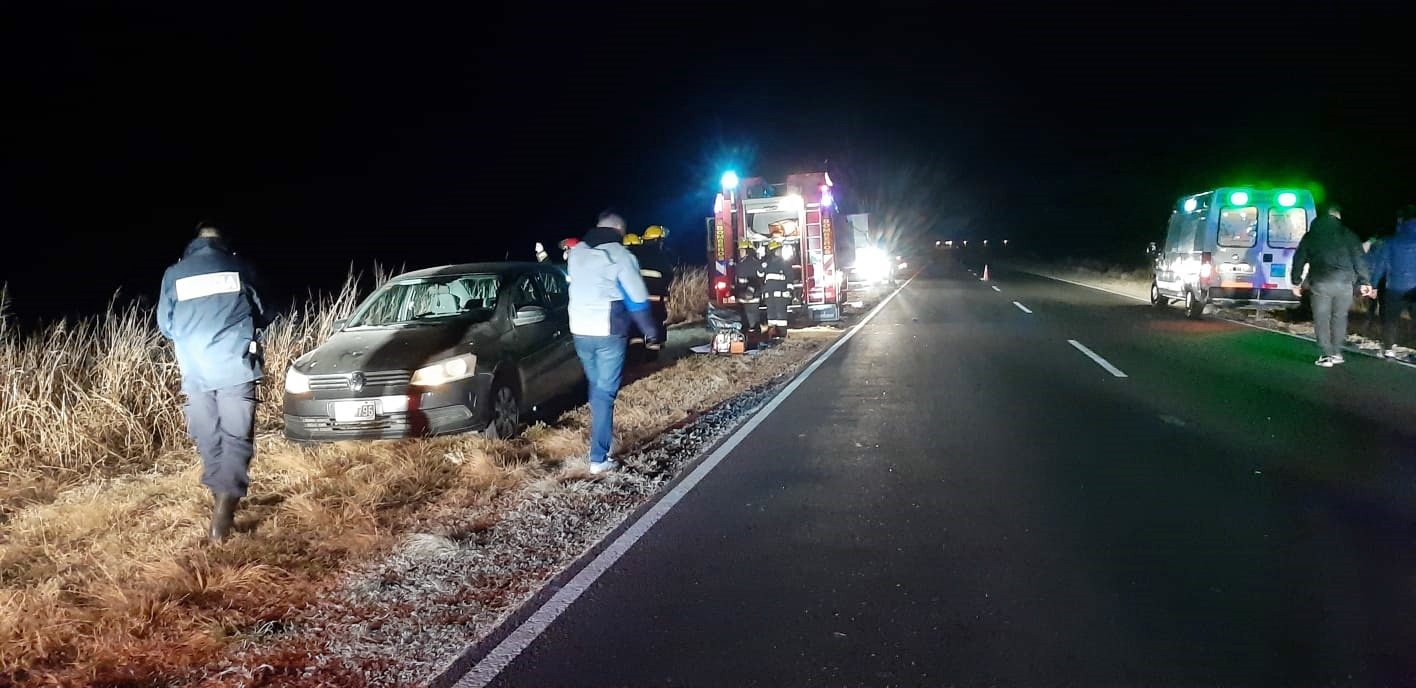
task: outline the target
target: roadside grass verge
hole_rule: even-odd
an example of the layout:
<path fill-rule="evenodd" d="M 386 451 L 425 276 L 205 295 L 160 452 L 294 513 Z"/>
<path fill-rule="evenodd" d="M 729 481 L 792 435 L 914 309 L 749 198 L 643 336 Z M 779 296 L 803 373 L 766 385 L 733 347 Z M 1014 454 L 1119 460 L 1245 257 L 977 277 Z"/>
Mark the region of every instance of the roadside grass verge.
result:
<path fill-rule="evenodd" d="M 322 647 L 331 641 L 297 625 L 340 589 L 346 574 L 403 547 L 415 532 L 463 540 L 473 533 L 495 533 L 500 514 L 536 494 L 584 492 L 588 411 L 582 406 L 509 442 L 471 436 L 390 442 L 351 442 L 305 447 L 287 443 L 279 433 L 279 379 L 290 361 L 328 336 L 335 320 L 346 316 L 362 296 L 353 276 L 334 296 L 314 297 L 271 328 L 266 341 L 268 381 L 263 387 L 252 491 L 237 521 L 238 534 L 223 547 L 207 547 L 202 539 L 211 501 L 199 484 L 200 464 L 185 434 L 177 369 L 145 308 L 113 306 L 107 314 L 84 321 L 55 323 L 30 335 L 0 330 L 0 685 L 129 685 L 261 683 L 232 674 L 220 679 L 234 649 L 280 640 L 263 661 L 327 683 L 356 683 L 370 670 L 354 659 L 343 669 L 311 673 L 319 658 L 299 647 Z M 624 388 L 617 406 L 617 444 L 632 449 L 742 391 L 787 375 L 837 334 L 822 332 L 753 358 L 697 356 L 678 361 Z M 523 572 L 523 580 L 484 580 L 487 609 L 503 610 L 541 578 Z M 609 489 L 595 498 L 627 511 L 637 499 Z M 706 295 L 706 283 L 673 288 Z M 680 275 L 679 280 L 707 280 L 702 273 Z M 539 561 L 543 578 L 553 570 Z"/>
<path fill-rule="evenodd" d="M 668 301 L 668 324 L 696 322 L 705 319 L 708 303 L 708 279 L 707 270 L 702 267 L 681 267 L 676 269 L 675 278 L 671 283 Z"/>

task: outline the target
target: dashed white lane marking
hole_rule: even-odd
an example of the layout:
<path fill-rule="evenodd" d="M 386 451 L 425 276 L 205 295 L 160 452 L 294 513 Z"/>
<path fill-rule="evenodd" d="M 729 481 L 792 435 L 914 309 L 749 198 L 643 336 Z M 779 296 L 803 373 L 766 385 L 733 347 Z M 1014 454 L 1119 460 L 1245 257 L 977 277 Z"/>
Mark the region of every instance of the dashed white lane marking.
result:
<path fill-rule="evenodd" d="M 1001 293 L 1001 289 L 997 286 L 992 284 L 991 288 L 996 292 L 997 292 Z"/>
<path fill-rule="evenodd" d="M 1116 377 L 1126 379 L 1127 375 L 1108 361 L 1085 346 L 1076 340 L 1067 340 L 1071 345 Z"/>
<path fill-rule="evenodd" d="M 1018 301 L 1013 301 L 1013 304 L 1019 309 L 1025 313 L 1032 314 L 1032 311 Z"/>

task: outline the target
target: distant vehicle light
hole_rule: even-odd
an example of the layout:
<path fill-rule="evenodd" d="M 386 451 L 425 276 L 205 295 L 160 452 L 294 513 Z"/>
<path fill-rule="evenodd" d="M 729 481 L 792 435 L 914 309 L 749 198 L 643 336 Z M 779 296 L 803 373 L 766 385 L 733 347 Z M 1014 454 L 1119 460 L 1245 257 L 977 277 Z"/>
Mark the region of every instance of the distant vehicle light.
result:
<path fill-rule="evenodd" d="M 736 189 L 739 184 L 739 178 L 735 171 L 729 171 L 724 173 L 721 180 L 721 184 L 724 189 Z"/>
<path fill-rule="evenodd" d="M 1197 200 L 1194 198 L 1186 199 L 1183 205 L 1184 211 L 1188 213 L 1193 211 L 1197 208 L 1198 204 Z"/>
<path fill-rule="evenodd" d="M 1291 207 L 1297 204 L 1297 197 L 1296 193 L 1290 192 L 1283 192 L 1278 194 L 1277 199 L 1278 204 L 1283 207 Z"/>
<path fill-rule="evenodd" d="M 1250 199 L 1248 192 L 1244 191 L 1234 191 L 1229 198 L 1230 204 L 1236 206 L 1243 206 L 1248 204 Z"/>

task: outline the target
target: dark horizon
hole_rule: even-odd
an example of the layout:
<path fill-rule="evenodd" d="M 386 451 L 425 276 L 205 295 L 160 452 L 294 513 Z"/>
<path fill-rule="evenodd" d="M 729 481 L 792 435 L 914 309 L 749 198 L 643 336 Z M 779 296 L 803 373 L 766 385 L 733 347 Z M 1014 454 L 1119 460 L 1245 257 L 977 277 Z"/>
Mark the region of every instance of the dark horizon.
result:
<path fill-rule="evenodd" d="M 1179 10 L 943 10 L 882 5 L 867 11 L 799 10 L 798 40 L 773 42 L 744 28 L 721 28 L 712 5 L 621 8 L 501 8 L 394 16 L 301 9 L 92 10 L 14 20 L 5 52 L 13 66 L 4 175 L 10 242 L 0 266 L 17 314 L 28 319 L 93 312 L 114 294 L 153 295 L 163 269 L 178 257 L 198 218 L 214 219 L 271 278 L 274 299 L 337 286 L 350 265 L 422 266 L 481 259 L 530 258 L 532 245 L 584 231 L 603 207 L 620 208 L 633 228 L 662 223 L 685 259 L 703 247 L 702 226 L 722 170 L 779 178 L 789 171 L 826 165 L 840 182 L 842 205 L 887 215 L 904 232 L 950 238 L 1006 238 L 1044 253 L 1130 258 L 1157 235 L 1176 196 L 1232 183 L 1303 183 L 1344 204 L 1349 225 L 1364 235 L 1389 230 L 1395 208 L 1416 200 L 1416 139 L 1407 132 L 1415 75 L 1399 7 L 1322 13 L 1216 7 Z"/>

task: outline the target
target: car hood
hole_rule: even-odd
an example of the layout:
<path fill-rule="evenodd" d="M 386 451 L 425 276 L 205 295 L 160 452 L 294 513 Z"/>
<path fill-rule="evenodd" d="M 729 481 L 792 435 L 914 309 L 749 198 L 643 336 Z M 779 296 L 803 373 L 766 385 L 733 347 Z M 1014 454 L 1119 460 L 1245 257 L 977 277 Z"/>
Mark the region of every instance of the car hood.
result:
<path fill-rule="evenodd" d="M 310 375 L 397 370 L 413 370 L 433 362 L 456 355 L 477 351 L 478 343 L 494 341 L 496 334 L 490 323 L 470 324 L 463 323 L 456 325 L 341 330 L 323 344 L 295 361 L 296 370 Z"/>

